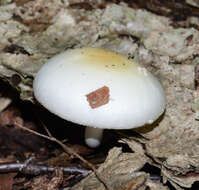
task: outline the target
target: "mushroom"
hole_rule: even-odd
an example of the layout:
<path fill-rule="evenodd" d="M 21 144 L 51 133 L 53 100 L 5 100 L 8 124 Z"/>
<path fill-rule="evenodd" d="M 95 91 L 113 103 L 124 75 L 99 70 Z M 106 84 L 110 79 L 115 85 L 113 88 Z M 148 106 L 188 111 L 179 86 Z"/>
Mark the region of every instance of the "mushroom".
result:
<path fill-rule="evenodd" d="M 41 68 L 34 79 L 33 86 L 34 94 L 37 100 L 46 108 L 51 112 L 66 120 L 85 126 L 86 126 L 85 135 L 85 141 L 88 146 L 94 148 L 100 145 L 104 129 L 129 129 L 149 124 L 156 120 L 164 111 L 165 107 L 165 97 L 163 88 L 157 79 L 148 71 L 145 68 L 134 61 L 122 55 L 106 50 L 98 48 L 80 48 L 67 51 L 55 56 L 47 61 Z"/>

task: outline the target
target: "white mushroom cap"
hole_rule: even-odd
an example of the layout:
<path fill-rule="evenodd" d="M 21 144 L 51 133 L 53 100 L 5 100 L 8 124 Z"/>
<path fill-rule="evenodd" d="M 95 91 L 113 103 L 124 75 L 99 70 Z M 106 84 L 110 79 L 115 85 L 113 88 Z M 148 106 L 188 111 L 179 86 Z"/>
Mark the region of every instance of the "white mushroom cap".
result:
<path fill-rule="evenodd" d="M 53 113 L 66 120 L 83 125 L 99 128 L 116 129 L 127 129 L 142 126 L 147 123 L 151 123 L 159 117 L 163 112 L 165 108 L 165 97 L 163 89 L 158 80 L 149 72 L 144 68 L 132 60 L 113 52 L 97 48 L 83 48 L 81 49 L 69 50 L 53 57 L 47 61 L 47 63 L 42 66 L 35 78 L 33 85 L 35 97 L 41 104 Z"/>

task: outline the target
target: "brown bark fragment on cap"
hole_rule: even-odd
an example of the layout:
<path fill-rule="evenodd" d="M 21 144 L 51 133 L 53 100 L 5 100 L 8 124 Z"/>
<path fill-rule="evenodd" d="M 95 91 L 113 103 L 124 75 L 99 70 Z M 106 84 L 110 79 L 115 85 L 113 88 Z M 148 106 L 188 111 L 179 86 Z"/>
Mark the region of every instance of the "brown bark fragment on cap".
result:
<path fill-rule="evenodd" d="M 108 103 L 109 101 L 109 88 L 106 86 L 104 86 L 86 95 L 87 99 L 87 101 L 88 101 L 91 108 L 94 109 L 99 107 L 103 105 Z"/>

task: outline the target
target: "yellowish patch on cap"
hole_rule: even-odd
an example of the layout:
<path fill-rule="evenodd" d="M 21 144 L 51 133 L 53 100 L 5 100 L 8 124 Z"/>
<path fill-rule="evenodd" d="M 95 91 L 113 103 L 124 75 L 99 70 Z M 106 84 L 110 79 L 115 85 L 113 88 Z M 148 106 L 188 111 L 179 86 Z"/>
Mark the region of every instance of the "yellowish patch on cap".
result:
<path fill-rule="evenodd" d="M 136 63 L 124 56 L 110 51 L 98 48 L 83 48 L 85 49 L 80 49 L 80 55 L 87 64 L 90 64 L 102 67 L 106 67 L 108 70 L 108 68 L 112 70 L 125 70 L 133 66 L 133 67 L 137 67 L 138 66 Z"/>

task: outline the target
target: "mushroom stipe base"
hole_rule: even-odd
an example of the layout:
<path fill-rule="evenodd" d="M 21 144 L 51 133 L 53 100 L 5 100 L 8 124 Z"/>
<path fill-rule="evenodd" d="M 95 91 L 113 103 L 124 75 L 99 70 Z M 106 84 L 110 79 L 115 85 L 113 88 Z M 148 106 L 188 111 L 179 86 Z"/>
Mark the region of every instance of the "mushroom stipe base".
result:
<path fill-rule="evenodd" d="M 94 148 L 98 147 L 101 143 L 102 137 L 103 137 L 103 133 L 104 129 L 95 128 L 91 127 L 86 127 L 85 130 L 85 142 L 89 147 Z"/>

